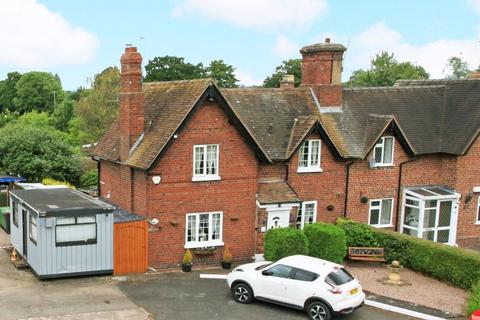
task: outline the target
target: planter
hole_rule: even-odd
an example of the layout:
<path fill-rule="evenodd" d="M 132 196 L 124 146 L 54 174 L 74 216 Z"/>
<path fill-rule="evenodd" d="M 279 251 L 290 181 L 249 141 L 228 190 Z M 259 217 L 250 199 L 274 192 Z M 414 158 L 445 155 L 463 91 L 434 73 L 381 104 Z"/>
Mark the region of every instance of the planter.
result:
<path fill-rule="evenodd" d="M 223 269 L 231 269 L 232 262 L 231 264 L 231 262 L 227 262 L 223 261 L 221 263 Z"/>
<path fill-rule="evenodd" d="M 209 256 L 214 254 L 215 250 L 215 248 L 213 247 L 205 247 L 207 248 L 203 248 L 193 249 L 193 254 L 197 256 Z"/>
<path fill-rule="evenodd" d="M 192 264 L 182 264 L 182 271 L 185 272 L 191 272 L 192 266 Z"/>

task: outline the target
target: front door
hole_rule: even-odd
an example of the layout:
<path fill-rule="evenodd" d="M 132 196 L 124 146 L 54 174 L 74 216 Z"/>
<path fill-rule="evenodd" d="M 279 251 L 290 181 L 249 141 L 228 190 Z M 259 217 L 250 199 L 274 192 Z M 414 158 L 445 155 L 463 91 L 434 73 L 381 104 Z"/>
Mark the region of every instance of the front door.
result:
<path fill-rule="evenodd" d="M 28 238 L 28 228 L 27 230 L 28 224 L 28 211 L 24 209 L 22 209 L 22 221 L 23 241 L 23 257 L 26 261 L 27 258 Z"/>
<path fill-rule="evenodd" d="M 269 230 L 273 228 L 280 228 L 289 227 L 290 209 L 286 209 L 280 210 L 276 209 L 278 210 L 268 210 L 267 230 Z"/>

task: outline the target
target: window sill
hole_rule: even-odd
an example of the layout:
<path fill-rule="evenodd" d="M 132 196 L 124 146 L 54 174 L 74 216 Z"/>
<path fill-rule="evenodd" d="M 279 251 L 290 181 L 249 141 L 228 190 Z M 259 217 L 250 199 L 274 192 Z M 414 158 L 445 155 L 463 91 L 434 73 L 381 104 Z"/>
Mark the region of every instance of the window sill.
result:
<path fill-rule="evenodd" d="M 476 224 L 474 225 L 480 225 L 480 221 L 478 221 L 474 223 Z"/>
<path fill-rule="evenodd" d="M 218 175 L 209 175 L 207 176 L 193 176 L 192 179 L 193 182 L 212 181 L 217 181 L 221 180 L 221 177 Z"/>
<path fill-rule="evenodd" d="M 369 224 L 369 226 L 376 228 L 390 228 L 394 227 L 393 224 L 385 225 L 373 225 Z"/>
<path fill-rule="evenodd" d="M 384 168 L 393 167 L 396 165 L 392 164 L 376 164 L 371 168 Z"/>
<path fill-rule="evenodd" d="M 210 242 L 205 242 L 187 243 L 185 244 L 184 248 L 187 249 L 201 248 L 208 247 L 213 247 L 224 246 L 224 242 L 222 241 L 208 241 Z"/>
<path fill-rule="evenodd" d="M 297 169 L 297 173 L 319 173 L 324 171 L 321 168 L 317 167 L 300 167 Z"/>

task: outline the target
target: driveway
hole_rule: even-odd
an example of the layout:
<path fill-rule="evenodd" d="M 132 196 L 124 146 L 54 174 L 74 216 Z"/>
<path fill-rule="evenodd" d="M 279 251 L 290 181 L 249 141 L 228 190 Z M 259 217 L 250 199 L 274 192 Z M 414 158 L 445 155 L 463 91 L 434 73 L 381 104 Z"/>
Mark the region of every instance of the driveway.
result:
<path fill-rule="evenodd" d="M 307 319 L 307 315 L 300 311 L 257 301 L 248 305 L 237 304 L 232 300 L 225 280 L 199 279 L 199 272 L 192 272 L 188 274 L 182 273 L 167 273 L 138 277 L 134 280 L 119 283 L 119 288 L 136 304 L 154 315 L 155 319 L 230 319 L 267 320 L 271 319 L 294 320 Z M 365 306 L 354 313 L 336 319 L 343 320 L 406 320 L 411 318 L 391 313 Z"/>

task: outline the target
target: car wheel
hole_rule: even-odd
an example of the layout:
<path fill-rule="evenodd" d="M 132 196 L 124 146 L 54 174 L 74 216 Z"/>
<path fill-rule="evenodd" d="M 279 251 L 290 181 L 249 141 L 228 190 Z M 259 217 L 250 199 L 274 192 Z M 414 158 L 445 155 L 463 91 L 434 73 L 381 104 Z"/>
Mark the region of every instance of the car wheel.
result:
<path fill-rule="evenodd" d="M 238 303 L 247 304 L 251 302 L 253 298 L 253 294 L 252 290 L 247 284 L 243 283 L 239 283 L 234 286 L 232 290 L 233 299 Z"/>
<path fill-rule="evenodd" d="M 309 316 L 310 319 L 315 320 L 330 320 L 331 318 L 331 313 L 329 307 L 324 303 L 320 301 L 313 301 L 313 302 L 309 304 L 307 308 L 307 312 Z"/>

